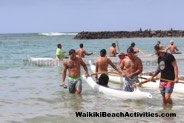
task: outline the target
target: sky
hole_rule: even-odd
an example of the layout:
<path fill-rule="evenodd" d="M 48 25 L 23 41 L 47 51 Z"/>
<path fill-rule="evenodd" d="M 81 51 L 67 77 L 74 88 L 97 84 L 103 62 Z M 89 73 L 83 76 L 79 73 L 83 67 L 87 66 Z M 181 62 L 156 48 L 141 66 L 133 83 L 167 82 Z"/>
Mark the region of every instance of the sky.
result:
<path fill-rule="evenodd" d="M 155 30 L 169 30 L 172 28 L 176 30 L 184 30 L 184 6 L 184 0 L 0 0 L 0 33 L 30 33 L 53 32 L 70 32 L 93 31 L 136 31 L 142 28 L 142 30 L 148 29 Z"/>

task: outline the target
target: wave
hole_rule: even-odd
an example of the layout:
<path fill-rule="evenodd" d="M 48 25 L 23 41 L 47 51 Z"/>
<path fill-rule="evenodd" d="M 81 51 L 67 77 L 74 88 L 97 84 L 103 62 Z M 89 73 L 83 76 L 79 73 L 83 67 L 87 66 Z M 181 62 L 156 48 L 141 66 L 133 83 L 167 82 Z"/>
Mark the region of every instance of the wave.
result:
<path fill-rule="evenodd" d="M 47 33 L 39 33 L 39 35 L 50 36 L 56 36 L 69 35 L 77 35 L 77 33 L 64 33 L 54 32 L 51 32 Z"/>

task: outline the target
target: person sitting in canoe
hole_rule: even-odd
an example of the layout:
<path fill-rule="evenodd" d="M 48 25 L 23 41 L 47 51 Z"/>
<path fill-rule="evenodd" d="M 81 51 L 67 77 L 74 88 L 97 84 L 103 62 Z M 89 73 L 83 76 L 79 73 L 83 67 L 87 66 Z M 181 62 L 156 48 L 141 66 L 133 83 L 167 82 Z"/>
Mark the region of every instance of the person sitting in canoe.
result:
<path fill-rule="evenodd" d="M 109 49 L 109 56 L 112 57 L 116 57 L 116 54 L 118 54 L 116 50 L 116 44 L 114 43 L 112 43 L 112 45 Z"/>
<path fill-rule="evenodd" d="M 126 67 L 126 69 L 124 73 L 123 72 L 123 77 L 125 77 L 124 86 L 123 85 L 123 90 L 129 92 L 133 92 L 134 90 L 135 89 L 131 86 L 135 83 L 139 82 L 138 77 L 138 75 L 142 73 L 143 67 L 141 59 L 134 55 L 134 49 L 130 47 L 127 50 L 127 56 L 120 65 L 120 69 L 124 69 L 122 68 Z"/>
<path fill-rule="evenodd" d="M 109 79 L 108 75 L 103 73 L 104 74 L 101 74 L 99 78 L 97 83 L 100 85 L 105 86 L 103 87 L 108 87 L 108 83 Z"/>
<path fill-rule="evenodd" d="M 108 65 L 111 65 L 118 73 L 122 74 L 121 70 L 120 70 L 114 65 L 110 59 L 106 57 L 106 50 L 104 49 L 103 48 L 100 52 L 100 58 L 97 59 L 96 64 L 96 73 L 101 72 L 99 73 L 104 73 L 102 72 L 107 73 L 108 71 Z M 98 78 L 97 74 L 96 76 L 96 80 Z"/>
<path fill-rule="evenodd" d="M 65 56 L 64 54 L 67 52 L 65 50 L 63 53 L 62 49 L 62 45 L 61 44 L 57 44 L 56 55 L 56 59 L 61 60 L 62 60 L 66 57 Z"/>
<path fill-rule="evenodd" d="M 181 54 L 179 51 L 178 53 L 179 49 L 174 45 L 174 41 L 172 40 L 171 39 L 170 44 L 166 49 L 166 52 L 169 50 L 171 54 Z"/>
<path fill-rule="evenodd" d="M 62 84 L 60 84 L 64 87 L 66 87 L 65 83 L 66 73 L 68 69 L 68 80 L 69 92 L 72 93 L 80 94 L 82 90 L 82 81 L 80 75 L 81 77 L 81 70 L 80 66 L 82 65 L 85 71 L 86 78 L 87 77 L 89 76 L 88 71 L 88 69 L 86 65 L 82 59 L 77 57 L 76 58 L 76 53 L 74 49 L 71 49 L 69 52 L 69 58 L 63 62 L 62 79 Z"/>
<path fill-rule="evenodd" d="M 86 54 L 87 55 L 92 55 L 94 53 L 92 52 L 87 52 L 83 49 L 83 45 L 82 42 L 79 46 L 81 47 L 77 50 L 77 54 L 79 58 L 84 58 Z"/>

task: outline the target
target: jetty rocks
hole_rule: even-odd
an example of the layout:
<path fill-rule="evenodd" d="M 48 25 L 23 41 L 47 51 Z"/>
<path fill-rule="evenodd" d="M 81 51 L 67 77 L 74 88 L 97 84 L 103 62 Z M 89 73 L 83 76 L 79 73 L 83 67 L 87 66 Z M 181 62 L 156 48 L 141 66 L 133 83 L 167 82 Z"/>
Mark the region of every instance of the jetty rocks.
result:
<path fill-rule="evenodd" d="M 146 38 L 157 37 L 161 38 L 168 37 L 184 37 L 184 31 L 178 30 L 172 30 L 174 29 L 164 31 L 158 30 L 153 31 L 151 30 L 144 30 L 143 32 L 141 28 L 139 31 L 109 31 L 93 32 L 88 32 L 82 31 L 84 32 L 80 32 L 73 38 L 76 39 L 100 39 L 117 38 Z"/>

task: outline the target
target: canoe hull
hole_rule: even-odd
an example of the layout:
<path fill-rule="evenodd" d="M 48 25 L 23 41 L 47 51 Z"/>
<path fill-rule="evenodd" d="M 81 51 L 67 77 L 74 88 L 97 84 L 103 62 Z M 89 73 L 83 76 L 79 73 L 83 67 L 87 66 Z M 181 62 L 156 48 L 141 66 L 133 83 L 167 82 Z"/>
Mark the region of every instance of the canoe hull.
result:
<path fill-rule="evenodd" d="M 126 92 L 121 90 L 117 90 L 105 87 L 102 86 L 97 84 L 91 77 L 86 78 L 84 74 L 82 77 L 88 84 L 92 89 L 96 91 L 104 94 L 107 95 L 119 98 L 125 100 L 139 100 L 152 98 L 152 96 L 150 93 L 139 91 L 141 90 L 137 90 L 133 92 Z"/>

